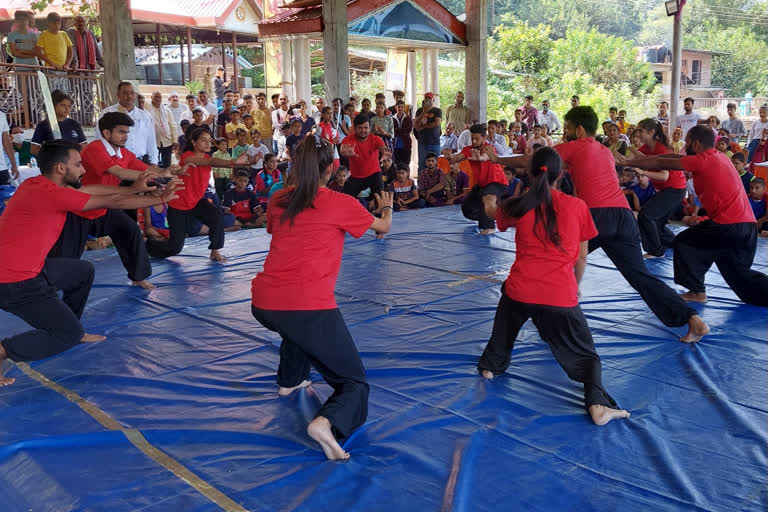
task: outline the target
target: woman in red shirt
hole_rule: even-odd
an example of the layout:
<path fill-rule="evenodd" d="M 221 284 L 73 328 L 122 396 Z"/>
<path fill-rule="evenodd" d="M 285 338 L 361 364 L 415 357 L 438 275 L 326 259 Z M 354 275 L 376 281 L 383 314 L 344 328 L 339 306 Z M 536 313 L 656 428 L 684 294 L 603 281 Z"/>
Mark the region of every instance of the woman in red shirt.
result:
<path fill-rule="evenodd" d="M 479 372 L 489 380 L 504 373 L 509 365 L 511 352 L 520 329 L 528 319 L 532 319 L 541 336 L 570 378 L 584 385 L 585 408 L 596 425 L 603 425 L 614 419 L 629 417 L 629 412 L 617 408 L 617 402 L 602 388 L 600 359 L 596 351 L 587 322 L 578 304 L 578 284 L 584 272 L 588 251 L 588 241 L 599 235 L 585 202 L 556 190 L 563 163 L 555 150 L 545 147 L 533 154 L 529 170 L 530 188 L 524 195 L 507 199 L 498 208 L 495 196 L 488 196 L 484 200 L 487 216 L 494 218 L 500 231 L 516 225 L 515 239 L 517 250 L 516 259 L 502 288 L 502 296 L 496 312 L 492 334 L 478 364 Z"/>
<path fill-rule="evenodd" d="M 676 236 L 667 226 L 668 221 L 680 207 L 685 197 L 686 191 L 686 179 L 683 172 L 673 170 L 665 172 L 666 177 L 662 175 L 656 177 L 650 176 L 653 185 L 657 192 L 641 209 L 638 216 L 638 225 L 640 233 L 642 246 L 646 253 L 644 258 L 654 258 L 663 257 L 667 248 L 672 248 Z M 660 123 L 654 119 L 646 118 L 639 122 L 636 129 L 643 144 L 636 152 L 642 156 L 657 156 L 672 153 L 666 136 Z"/>
<path fill-rule="evenodd" d="M 369 228 L 379 233 L 387 233 L 391 226 L 392 192 L 377 193 L 378 204 L 383 205 L 381 218 L 375 218 L 352 196 L 333 191 L 325 187 L 333 170 L 334 146 L 316 134 L 307 137 L 297 147 L 287 187 L 272 195 L 267 210 L 267 230 L 272 236 L 269 252 L 262 271 L 252 281 L 252 313 L 261 324 L 281 335 L 280 362 L 277 373 L 278 393 L 282 396 L 309 385 L 310 367 L 314 366 L 334 391 L 307 428 L 308 434 L 320 444 L 328 459 L 344 460 L 350 457 L 338 443 L 366 421 L 369 388 L 360 356 L 335 301 L 334 290 L 341 260 L 346 232 L 359 239 Z"/>
<path fill-rule="evenodd" d="M 209 228 L 209 240 L 210 258 L 214 261 L 222 262 L 226 259 L 219 251 L 224 245 L 223 212 L 204 197 L 211 177 L 211 167 L 236 167 L 249 165 L 249 156 L 244 153 L 236 160 L 223 160 L 211 157 L 209 153 L 211 148 L 212 138 L 210 132 L 204 128 L 195 128 L 191 132 L 181 155 L 180 165 L 188 174 L 182 177 L 186 188 L 178 193 L 178 198 L 168 202 L 167 220 L 169 231 L 169 239 L 165 240 L 147 239 L 147 250 L 153 258 L 165 258 L 179 254 L 184 248 L 188 221 L 192 218 L 197 219 Z"/>

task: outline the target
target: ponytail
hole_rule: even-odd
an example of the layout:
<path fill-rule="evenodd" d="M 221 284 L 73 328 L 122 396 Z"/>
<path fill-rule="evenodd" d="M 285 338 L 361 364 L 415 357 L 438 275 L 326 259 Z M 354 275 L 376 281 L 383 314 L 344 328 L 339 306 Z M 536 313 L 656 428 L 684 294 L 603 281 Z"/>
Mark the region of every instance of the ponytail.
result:
<path fill-rule="evenodd" d="M 310 134 L 296 147 L 290 174 L 286 182 L 286 186 L 294 188 L 278 197 L 277 206 L 284 209 L 281 221 L 289 220 L 292 225 L 296 216 L 304 210 L 312 207 L 315 198 L 321 185 L 321 176 L 333 162 L 333 149 L 330 143 L 324 140 L 318 135 Z"/>
<path fill-rule="evenodd" d="M 653 131 L 655 140 L 657 144 L 660 144 L 665 147 L 669 148 L 669 141 L 667 136 L 664 131 L 663 127 L 660 122 L 654 119 L 650 118 L 645 118 L 639 122 L 637 126 L 642 129 L 648 131 Z"/>
<path fill-rule="evenodd" d="M 562 162 L 557 152 L 549 147 L 542 147 L 535 152 L 531 160 L 531 166 L 528 172 L 530 176 L 529 190 L 520 196 L 508 199 L 502 203 L 501 208 L 505 216 L 513 218 L 520 218 L 531 210 L 535 210 L 534 235 L 543 242 L 536 229 L 539 223 L 543 225 L 546 236 L 555 246 L 560 247 L 561 240 L 557 226 L 557 216 L 553 205 L 550 187 L 557 181 L 561 174 Z"/>

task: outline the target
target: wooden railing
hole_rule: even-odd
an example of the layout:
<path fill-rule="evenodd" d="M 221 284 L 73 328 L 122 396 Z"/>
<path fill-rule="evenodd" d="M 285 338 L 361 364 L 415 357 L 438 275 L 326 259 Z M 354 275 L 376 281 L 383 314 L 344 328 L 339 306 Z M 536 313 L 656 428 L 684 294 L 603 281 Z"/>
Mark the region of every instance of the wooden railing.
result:
<path fill-rule="evenodd" d="M 45 66 L 2 64 L 0 68 L 0 110 L 6 114 L 9 124 L 15 124 L 27 129 L 32 128 L 45 117 L 45 108 L 37 71 L 42 71 L 47 76 L 50 90 L 61 89 L 73 98 L 73 108 L 70 117 L 76 120 L 84 127 L 92 127 L 96 125 L 104 96 L 103 73 L 99 71 L 89 71 L 83 70 L 64 72 Z"/>
<path fill-rule="evenodd" d="M 737 114 L 741 117 L 757 117 L 759 108 L 768 102 L 768 97 L 753 97 L 748 100 L 743 97 L 726 97 L 722 98 L 695 98 L 694 109 L 697 111 L 701 110 L 715 114 L 724 119 L 727 114 L 727 104 L 734 103 L 737 108 Z M 679 105 L 679 112 L 683 112 L 683 100 L 681 97 Z"/>

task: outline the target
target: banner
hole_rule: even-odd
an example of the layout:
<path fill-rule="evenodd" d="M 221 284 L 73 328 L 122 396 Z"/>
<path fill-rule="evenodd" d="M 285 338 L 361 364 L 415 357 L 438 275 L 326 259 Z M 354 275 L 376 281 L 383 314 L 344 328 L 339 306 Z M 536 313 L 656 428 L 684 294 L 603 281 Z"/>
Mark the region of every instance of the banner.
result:
<path fill-rule="evenodd" d="M 406 85 L 406 77 L 408 52 L 394 49 L 389 49 L 387 59 L 385 89 L 389 92 L 396 90 L 405 91 Z"/>

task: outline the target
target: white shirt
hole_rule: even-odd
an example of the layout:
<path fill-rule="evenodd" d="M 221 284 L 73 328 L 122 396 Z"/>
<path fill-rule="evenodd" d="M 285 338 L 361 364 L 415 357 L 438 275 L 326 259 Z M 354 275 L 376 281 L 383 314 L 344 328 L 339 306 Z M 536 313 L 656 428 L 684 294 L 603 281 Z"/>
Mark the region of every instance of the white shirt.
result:
<path fill-rule="evenodd" d="M 291 110 L 283 110 L 279 108 L 271 113 L 273 129 L 273 139 L 278 140 L 282 135 L 282 124 L 288 119 L 291 114 Z"/>
<path fill-rule="evenodd" d="M 151 165 L 158 165 L 158 152 L 156 143 L 154 123 L 151 114 L 136 107 L 130 112 L 120 105 L 116 104 L 108 107 L 102 112 L 102 116 L 108 112 L 120 112 L 127 113 L 133 120 L 135 124 L 131 127 L 125 147 L 140 159 L 147 154 Z"/>
<path fill-rule="evenodd" d="M 182 116 L 184 112 L 189 112 L 189 108 L 185 104 L 179 103 L 178 107 L 174 107 L 169 105 L 169 108 L 173 114 L 178 130 L 177 130 L 180 134 L 180 121 L 183 119 Z M 191 118 L 190 121 L 191 123 Z"/>
<path fill-rule="evenodd" d="M 754 121 L 753 121 L 749 131 L 747 146 L 753 139 L 760 139 L 762 135 L 762 130 L 768 127 L 768 121 L 763 123 L 759 119 Z"/>
<path fill-rule="evenodd" d="M 170 147 L 178 140 L 178 128 L 171 109 L 162 103 L 157 109 L 150 103 L 144 107 L 152 116 L 155 128 L 155 139 L 159 147 Z"/>
<path fill-rule="evenodd" d="M 0 111 L 0 139 L 4 133 L 9 133 L 10 131 L 6 116 L 4 112 Z M 8 158 L 15 158 L 15 154 L 8 155 L 6 156 L 4 149 L 3 151 L 2 158 L 0 158 L 0 170 L 9 170 L 9 163 Z"/>
<path fill-rule="evenodd" d="M 258 146 L 254 145 L 249 146 L 247 150 L 248 157 L 255 157 L 258 153 L 262 153 L 262 158 L 271 153 L 271 152 L 263 143 Z M 254 169 L 259 170 L 263 169 L 264 163 L 264 158 L 263 158 L 250 166 Z"/>
<path fill-rule="evenodd" d="M 471 133 L 469 129 L 464 129 L 466 130 L 462 131 L 458 138 L 458 147 L 460 152 L 464 147 L 471 145 Z"/>
<path fill-rule="evenodd" d="M 208 124 L 212 132 L 214 132 L 214 126 L 219 112 L 218 109 L 214 103 L 207 101 L 209 102 L 205 105 L 200 104 L 199 106 L 208 112 L 208 113 L 213 115 L 214 122 Z"/>
<path fill-rule="evenodd" d="M 545 113 L 539 110 L 539 121 L 541 125 L 547 128 L 547 133 L 551 133 L 560 130 L 561 126 L 559 121 L 556 115 L 553 111 L 549 110 Z"/>
<path fill-rule="evenodd" d="M 701 119 L 700 115 L 697 112 L 693 111 L 688 114 L 684 113 L 677 116 L 676 123 L 676 127 L 682 128 L 682 140 L 685 140 L 688 131 L 692 128 L 697 125 L 699 120 Z"/>

